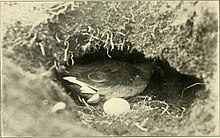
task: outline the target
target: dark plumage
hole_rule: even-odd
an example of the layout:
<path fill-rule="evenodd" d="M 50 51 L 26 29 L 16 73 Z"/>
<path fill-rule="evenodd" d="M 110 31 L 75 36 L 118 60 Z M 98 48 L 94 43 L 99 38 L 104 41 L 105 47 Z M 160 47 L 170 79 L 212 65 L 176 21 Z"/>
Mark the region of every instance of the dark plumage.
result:
<path fill-rule="evenodd" d="M 76 85 L 74 84 L 79 83 L 78 88 L 83 87 L 81 86 L 85 84 L 98 93 L 98 94 L 104 96 L 106 100 L 107 99 L 114 97 L 119 97 L 126 98 L 134 96 L 142 92 L 146 87 L 150 80 L 153 69 L 152 65 L 149 63 L 136 64 L 136 65 L 125 62 L 113 60 L 103 60 L 105 61 L 100 61 L 92 63 L 85 65 L 76 65 L 68 67 L 67 67 L 65 76 L 71 77 L 75 77 L 78 82 L 74 81 L 74 83 L 68 85 L 67 87 L 74 87 L 74 89 L 76 89 Z M 79 95 L 85 95 L 86 92 L 82 94 L 82 92 L 79 92 Z M 84 84 L 81 84 L 81 82 L 84 83 Z"/>

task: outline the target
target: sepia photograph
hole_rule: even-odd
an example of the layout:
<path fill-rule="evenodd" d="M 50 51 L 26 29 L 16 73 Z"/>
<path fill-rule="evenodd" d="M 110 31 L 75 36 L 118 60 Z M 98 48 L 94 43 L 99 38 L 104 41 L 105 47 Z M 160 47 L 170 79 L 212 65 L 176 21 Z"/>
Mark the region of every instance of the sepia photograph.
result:
<path fill-rule="evenodd" d="M 167 136 L 178 137 L 219 137 L 219 38 L 219 1 L 144 1 L 70 1 L 62 2 L 42 1 L 34 2 L 22 1 L 0 2 L 1 70 L 1 137 L 104 137 L 108 136 L 157 137 Z"/>

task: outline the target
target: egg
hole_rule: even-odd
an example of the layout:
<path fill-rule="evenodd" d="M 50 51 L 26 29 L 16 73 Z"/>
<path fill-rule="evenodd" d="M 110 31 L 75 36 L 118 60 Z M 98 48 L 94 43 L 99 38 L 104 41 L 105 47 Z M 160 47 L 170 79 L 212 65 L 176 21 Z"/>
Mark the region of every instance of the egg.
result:
<path fill-rule="evenodd" d="M 103 107 L 104 111 L 104 112 L 110 115 L 121 116 L 119 115 L 125 114 L 130 111 L 130 105 L 125 99 L 119 98 L 112 98 L 108 100 L 104 103 Z"/>

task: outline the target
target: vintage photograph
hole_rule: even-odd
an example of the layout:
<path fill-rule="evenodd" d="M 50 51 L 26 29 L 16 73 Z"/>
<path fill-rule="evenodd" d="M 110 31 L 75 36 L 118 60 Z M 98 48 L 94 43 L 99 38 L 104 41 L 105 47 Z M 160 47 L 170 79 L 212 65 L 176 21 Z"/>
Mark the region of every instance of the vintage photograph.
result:
<path fill-rule="evenodd" d="M 1 40 L 1 137 L 68 137 L 127 136 L 184 136 L 188 137 L 199 136 L 220 136 L 219 131 L 219 30 L 219 1 L 89 1 L 55 2 L 0 2 Z"/>

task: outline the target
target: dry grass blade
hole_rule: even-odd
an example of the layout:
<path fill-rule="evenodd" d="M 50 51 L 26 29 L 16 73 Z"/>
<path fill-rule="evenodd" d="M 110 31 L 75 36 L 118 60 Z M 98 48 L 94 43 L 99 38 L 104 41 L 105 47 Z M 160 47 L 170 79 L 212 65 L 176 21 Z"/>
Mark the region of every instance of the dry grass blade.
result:
<path fill-rule="evenodd" d="M 181 93 L 182 94 L 182 98 L 183 100 L 183 96 L 185 91 L 186 90 L 193 87 L 197 85 L 206 85 L 203 83 L 195 83 L 183 89 Z"/>

